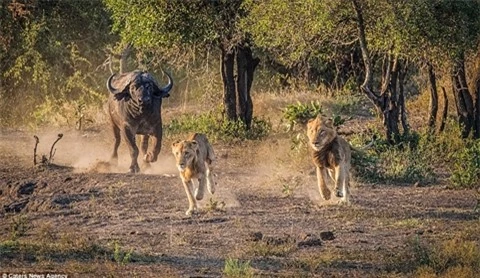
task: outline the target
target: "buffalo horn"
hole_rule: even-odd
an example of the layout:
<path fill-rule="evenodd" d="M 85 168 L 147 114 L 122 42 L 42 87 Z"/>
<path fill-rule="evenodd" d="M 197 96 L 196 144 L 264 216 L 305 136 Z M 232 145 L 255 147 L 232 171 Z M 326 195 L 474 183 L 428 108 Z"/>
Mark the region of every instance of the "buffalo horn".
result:
<path fill-rule="evenodd" d="M 107 87 L 110 92 L 110 93 L 115 94 L 117 94 L 121 92 L 117 89 L 113 88 L 112 84 L 111 86 L 111 82 L 112 78 L 116 75 L 115 73 L 113 74 L 108 78 L 107 83 Z"/>
<path fill-rule="evenodd" d="M 168 80 L 168 84 L 164 87 L 159 89 L 160 93 L 161 97 L 168 96 L 169 91 L 172 89 L 173 85 L 173 81 L 170 75 L 166 72 L 162 70 L 167 76 L 169 81 Z"/>

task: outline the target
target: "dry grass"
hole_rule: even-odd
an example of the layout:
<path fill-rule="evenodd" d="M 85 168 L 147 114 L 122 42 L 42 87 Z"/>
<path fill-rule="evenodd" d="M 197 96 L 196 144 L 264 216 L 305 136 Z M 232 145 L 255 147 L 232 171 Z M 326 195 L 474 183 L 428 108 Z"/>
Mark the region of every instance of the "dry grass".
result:
<path fill-rule="evenodd" d="M 218 158 L 213 167 L 218 183 L 217 193 L 199 202 L 200 214 L 190 217 L 184 216 L 187 200 L 169 149 L 172 138 L 165 137 L 159 162 L 140 175 L 125 174 L 129 161 L 128 149 L 121 144 L 119 168 L 94 171 L 99 162 L 109 158 L 112 140 L 103 127 L 81 133 L 63 132 L 66 136 L 58 146 L 55 162 L 75 166 L 74 172 L 65 169 L 34 172 L 29 167 L 33 139 L 30 134 L 5 132 L 0 143 L 0 199 L 4 203 L 19 199 L 15 188 L 24 181 L 44 182 L 47 186 L 35 190 L 23 214 L 0 212 L 0 262 L 3 271 L 60 271 L 76 275 L 113 277 L 126 276 L 154 276 L 160 273 L 166 277 L 209 276 L 361 277 L 471 277 L 479 271 L 479 214 L 473 210 L 476 200 L 472 190 L 450 191 L 433 183 L 428 187 L 397 186 L 357 182 L 352 191 L 352 206 L 340 206 L 333 202 L 326 206 L 320 199 L 302 126 L 288 134 L 281 120 L 282 108 L 298 100 L 303 102 L 320 101 L 328 113 L 340 112 L 356 117 L 344 126 L 357 134 L 382 126 L 368 111 L 368 104 L 359 111 L 353 110 L 351 100 L 339 95 L 336 99 L 328 98 L 323 91 L 294 90 L 282 92 L 256 92 L 254 96 L 256 116 L 272 119 L 274 130 L 267 138 L 256 141 L 215 142 L 214 148 Z M 164 103 L 164 124 L 184 113 L 195 113 L 210 105 L 208 94 L 197 105 L 190 101 L 198 92 L 188 92 Z M 323 231 L 331 231 L 336 237 L 332 240 L 322 240 L 320 245 L 303 247 L 297 244 L 306 234 L 317 235 Z M 412 121 L 425 106 L 426 97 L 423 95 L 411 104 Z M 52 198 L 64 195 L 70 202 L 64 206 L 52 206 Z M 41 137 L 47 142 L 56 136 L 59 130 L 46 130 Z M 252 241 L 249 234 L 257 232 L 267 235 L 262 240 Z"/>

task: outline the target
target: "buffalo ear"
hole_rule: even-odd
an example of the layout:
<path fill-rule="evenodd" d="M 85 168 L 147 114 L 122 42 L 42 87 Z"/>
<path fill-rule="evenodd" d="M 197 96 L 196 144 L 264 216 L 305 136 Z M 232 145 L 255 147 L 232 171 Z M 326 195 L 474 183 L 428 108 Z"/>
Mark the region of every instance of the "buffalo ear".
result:
<path fill-rule="evenodd" d="M 155 83 L 153 83 L 154 89 L 154 95 L 159 98 L 167 98 L 171 95 L 168 92 L 166 93 L 161 90 Z"/>
<path fill-rule="evenodd" d="M 130 79 L 126 84 L 124 82 L 123 88 L 117 90 L 117 92 L 113 94 L 114 98 L 118 101 L 123 100 L 127 101 L 131 99 L 130 88 L 131 83 L 132 83 Z"/>
<path fill-rule="evenodd" d="M 130 100 L 131 98 L 131 96 L 130 96 L 128 88 L 125 89 L 125 90 L 121 92 L 114 95 L 114 98 L 118 101 L 122 100 L 122 99 L 126 101 Z"/>

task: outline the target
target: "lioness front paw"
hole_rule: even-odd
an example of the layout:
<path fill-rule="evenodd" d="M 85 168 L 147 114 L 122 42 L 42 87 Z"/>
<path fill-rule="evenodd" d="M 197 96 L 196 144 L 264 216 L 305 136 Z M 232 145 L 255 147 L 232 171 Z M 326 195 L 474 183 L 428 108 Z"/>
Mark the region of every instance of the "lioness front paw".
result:
<path fill-rule="evenodd" d="M 198 187 L 195 191 L 195 196 L 196 200 L 200 201 L 201 200 L 203 199 L 204 195 L 204 194 L 203 190 L 199 190 Z"/>
<path fill-rule="evenodd" d="M 344 196 L 343 192 L 340 190 L 336 190 L 336 197 L 341 198 L 345 197 Z"/>
<path fill-rule="evenodd" d="M 195 209 L 189 209 L 186 211 L 186 215 L 189 216 L 193 215 L 197 213 L 197 210 Z"/>

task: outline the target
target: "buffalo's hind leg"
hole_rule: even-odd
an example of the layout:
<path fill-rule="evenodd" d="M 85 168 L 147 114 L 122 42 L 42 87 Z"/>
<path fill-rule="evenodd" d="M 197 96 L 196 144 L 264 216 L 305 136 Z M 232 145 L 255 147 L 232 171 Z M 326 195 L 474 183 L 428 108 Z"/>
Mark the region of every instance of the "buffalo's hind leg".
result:
<path fill-rule="evenodd" d="M 121 140 L 121 136 L 119 127 L 113 124 L 112 125 L 112 131 L 114 136 L 114 140 L 115 140 L 112 154 L 110 160 L 110 164 L 114 166 L 117 166 L 118 164 L 118 150 Z"/>

